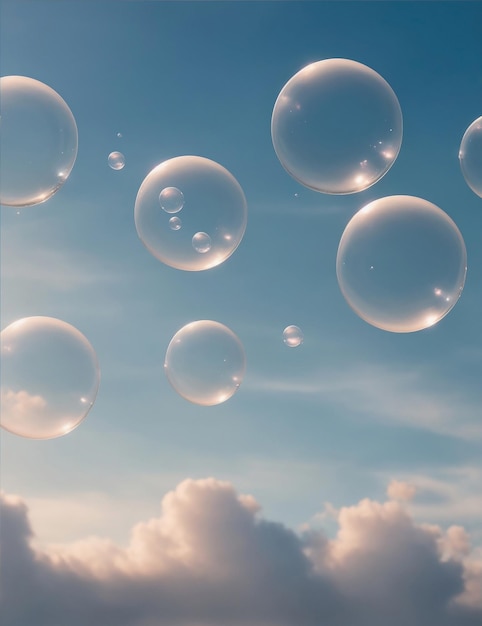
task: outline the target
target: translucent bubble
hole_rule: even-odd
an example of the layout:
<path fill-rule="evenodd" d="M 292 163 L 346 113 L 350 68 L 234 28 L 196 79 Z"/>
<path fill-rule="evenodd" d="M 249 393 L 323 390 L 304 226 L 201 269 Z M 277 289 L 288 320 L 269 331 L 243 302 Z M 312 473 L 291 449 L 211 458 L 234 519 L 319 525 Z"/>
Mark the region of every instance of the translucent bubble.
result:
<path fill-rule="evenodd" d="M 200 320 L 186 325 L 175 334 L 167 348 L 164 367 L 168 380 L 177 393 L 194 404 L 209 406 L 222 403 L 230 398 L 238 389 L 243 379 L 246 365 L 243 345 L 235 333 L 223 324 L 208 320 Z"/>
<path fill-rule="evenodd" d="M 461 169 L 466 182 L 473 192 L 480 197 L 482 197 L 482 117 L 478 117 L 467 129 L 462 139 L 459 153 L 459 157 Z"/>
<path fill-rule="evenodd" d="M 139 237 L 150 253 L 165 264 L 178 269 L 194 271 L 205 270 L 219 265 L 231 255 L 240 243 L 245 231 L 247 219 L 247 208 L 245 196 L 238 182 L 224 167 L 206 158 L 195 156 L 181 156 L 163 162 L 151 171 L 142 183 L 137 195 L 135 207 L 135 223 Z M 183 192 L 184 204 L 182 211 L 182 229 L 173 237 L 163 212 L 159 210 L 159 195 L 164 189 L 173 187 Z M 200 232 L 208 233 L 211 240 L 211 248 L 201 255 L 194 249 L 192 241 L 193 235 Z"/>
<path fill-rule="evenodd" d="M 117 135 L 116 133 L 117 138 L 122 138 L 123 136 L 121 132 L 117 132 Z"/>
<path fill-rule="evenodd" d="M 110 167 L 114 170 L 120 170 L 124 168 L 125 164 L 125 157 L 121 152 L 115 151 L 109 154 L 108 159 L 108 163 Z"/>
<path fill-rule="evenodd" d="M 282 89 L 276 101 L 272 115 L 271 130 L 274 149 L 282 165 L 292 177 L 305 186 L 316 191 L 331 194 L 347 194 L 361 191 L 376 183 L 391 167 L 398 155 L 402 139 L 402 115 L 398 99 L 389 84 L 376 72 L 363 64 L 350 60 L 337 58 L 324 60 L 310 64 L 293 76 Z"/>
<path fill-rule="evenodd" d="M 159 197 L 159 201 L 162 209 L 168 213 L 173 214 L 179 212 L 183 208 L 184 204 L 184 198 L 183 194 L 180 190 L 175 187 L 167 187 L 161 191 Z"/>
<path fill-rule="evenodd" d="M 24 76 L 5 76 L 0 78 L 0 182 L 0 204 L 17 207 L 31 206 L 47 201 L 65 183 L 74 165 L 77 153 L 78 137 L 76 122 L 69 107 L 57 92 L 41 82 Z"/>
<path fill-rule="evenodd" d="M 1 427 L 14 434 L 33 439 L 47 439 L 59 437 L 72 431 L 84 419 L 94 403 L 99 385 L 100 374 L 96 355 L 91 345 L 82 333 L 68 323 L 49 317 L 30 317 L 16 321 L 3 330 L 0 337 L 1 345 Z"/>
<path fill-rule="evenodd" d="M 290 325 L 284 329 L 283 334 L 283 340 L 286 345 L 290 347 L 297 347 L 302 344 L 304 339 L 303 334 L 301 330 L 298 326 L 294 325 Z"/>
<path fill-rule="evenodd" d="M 177 231 L 181 229 L 182 225 L 182 221 L 179 217 L 175 216 L 169 219 L 169 225 L 171 229 L 172 230 Z"/>
<path fill-rule="evenodd" d="M 211 238 L 207 233 L 203 232 L 198 232 L 193 236 L 192 241 L 193 248 L 199 253 L 204 254 L 208 252 L 211 248 Z"/>
<path fill-rule="evenodd" d="M 435 205 L 423 199 L 411 196 L 389 196 L 371 202 L 354 215 L 346 227 L 339 245 L 336 264 L 337 276 L 340 288 L 347 302 L 360 317 L 372 325 L 384 330 L 401 333 L 418 331 L 434 325 L 452 309 L 461 295 L 465 283 L 467 256 L 463 237 L 450 217 Z"/>

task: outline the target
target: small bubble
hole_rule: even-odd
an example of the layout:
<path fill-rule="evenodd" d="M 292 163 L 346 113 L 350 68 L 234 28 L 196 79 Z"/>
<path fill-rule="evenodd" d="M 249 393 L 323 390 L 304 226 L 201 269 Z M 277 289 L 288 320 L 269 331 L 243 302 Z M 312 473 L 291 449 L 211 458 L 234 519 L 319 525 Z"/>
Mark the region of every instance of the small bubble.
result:
<path fill-rule="evenodd" d="M 123 137 L 122 133 L 119 132 L 115 135 L 119 138 L 122 138 Z"/>
<path fill-rule="evenodd" d="M 303 334 L 301 330 L 298 326 L 294 325 L 290 325 L 284 329 L 283 334 L 283 340 L 285 344 L 289 347 L 297 347 L 302 344 L 304 339 Z"/>
<path fill-rule="evenodd" d="M 169 226 L 171 230 L 176 231 L 180 230 L 182 226 L 182 222 L 180 218 L 176 216 L 169 218 Z"/>
<path fill-rule="evenodd" d="M 159 199 L 160 205 L 163 210 L 169 214 L 173 214 L 179 212 L 183 208 L 184 204 L 184 195 L 178 188 L 174 187 L 166 187 L 160 192 Z"/>
<path fill-rule="evenodd" d="M 207 233 L 203 232 L 198 232 L 193 236 L 192 241 L 193 248 L 199 253 L 203 254 L 208 252 L 211 248 L 211 238 Z"/>
<path fill-rule="evenodd" d="M 120 170 L 124 168 L 125 164 L 125 157 L 121 152 L 115 151 L 109 154 L 108 159 L 108 163 L 112 170 Z"/>

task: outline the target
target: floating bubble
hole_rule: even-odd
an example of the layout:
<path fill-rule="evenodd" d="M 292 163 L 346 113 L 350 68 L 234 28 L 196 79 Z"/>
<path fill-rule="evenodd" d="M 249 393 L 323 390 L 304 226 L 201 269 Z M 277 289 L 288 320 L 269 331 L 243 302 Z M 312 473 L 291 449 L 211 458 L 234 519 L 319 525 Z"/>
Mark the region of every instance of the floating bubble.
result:
<path fill-rule="evenodd" d="M 123 136 L 121 132 L 117 132 L 117 135 L 116 133 L 117 138 L 122 138 Z"/>
<path fill-rule="evenodd" d="M 221 323 L 208 320 L 200 320 L 186 325 L 177 332 L 172 339 L 166 352 L 164 368 L 168 380 L 177 393 L 194 404 L 210 406 L 225 402 L 237 391 L 243 379 L 246 365 L 243 345 L 234 332 Z"/>
<path fill-rule="evenodd" d="M 77 126 L 73 115 L 68 106 L 58 93 L 40 81 L 25 76 L 5 76 L 0 78 L 0 182 L 0 204 L 16 207 L 30 206 L 43 203 L 55 194 L 68 178 L 76 160 L 78 143 Z"/>
<path fill-rule="evenodd" d="M 51 439 L 67 434 L 77 427 L 87 415 L 95 400 L 99 384 L 100 374 L 96 355 L 91 345 L 82 333 L 68 323 L 49 317 L 28 317 L 14 322 L 1 332 L 1 386 L 0 391 L 1 399 L 0 424 L 6 430 L 17 435 L 34 439 Z"/>
<path fill-rule="evenodd" d="M 247 219 L 247 206 L 243 191 L 236 179 L 222 166 L 206 158 L 195 156 L 181 156 L 166 161 L 154 168 L 143 181 L 138 192 L 135 205 L 135 222 L 138 235 L 144 245 L 154 257 L 173 268 L 191 271 L 205 270 L 219 265 L 231 255 L 240 243 L 245 231 Z M 161 192 L 167 188 L 175 188 L 182 191 L 184 203 L 182 211 L 182 228 L 174 239 L 163 213 L 159 209 Z M 209 250 L 201 254 L 194 249 L 192 240 L 195 233 L 208 233 L 211 240 L 211 246 Z"/>
<path fill-rule="evenodd" d="M 401 333 L 418 331 L 436 324 L 454 307 L 462 292 L 465 282 L 467 258 L 464 241 L 457 227 L 450 217 L 435 205 L 423 199 L 411 196 L 389 196 L 371 202 L 355 214 L 346 227 L 339 245 L 336 264 L 337 276 L 340 288 L 349 305 L 365 321 L 383 330 Z"/>
<path fill-rule="evenodd" d="M 286 345 L 290 347 L 297 347 L 302 344 L 304 339 L 303 334 L 301 330 L 298 326 L 294 325 L 290 325 L 284 329 L 283 334 L 283 340 Z"/>
<path fill-rule="evenodd" d="M 346 59 L 335 58 L 312 63 L 301 70 L 288 81 L 281 91 L 274 106 L 271 125 L 272 140 L 275 151 L 282 165 L 292 177 L 305 186 L 316 191 L 331 194 L 350 194 L 366 189 L 382 178 L 394 163 L 400 150 L 402 139 L 402 115 L 398 99 L 389 84 L 374 70 L 358 62 Z"/>
<path fill-rule="evenodd" d="M 121 152 L 116 151 L 109 153 L 108 159 L 108 163 L 112 170 L 120 170 L 124 168 L 125 164 L 125 156 Z"/>
<path fill-rule="evenodd" d="M 182 221 L 179 217 L 175 216 L 169 219 L 169 226 L 172 230 L 177 231 L 181 229 L 182 225 Z"/>
<path fill-rule="evenodd" d="M 161 191 L 159 197 L 159 201 L 162 209 L 168 213 L 173 214 L 179 212 L 183 208 L 184 204 L 184 198 L 183 194 L 180 190 L 175 187 L 167 187 Z"/>
<path fill-rule="evenodd" d="M 199 253 L 204 254 L 208 252 L 211 248 L 211 238 L 207 233 L 203 232 L 198 232 L 193 236 L 192 241 L 193 248 Z"/>
<path fill-rule="evenodd" d="M 467 184 L 474 193 L 482 198 L 482 116 L 471 123 L 462 137 L 459 153 L 460 166 L 465 180 Z"/>

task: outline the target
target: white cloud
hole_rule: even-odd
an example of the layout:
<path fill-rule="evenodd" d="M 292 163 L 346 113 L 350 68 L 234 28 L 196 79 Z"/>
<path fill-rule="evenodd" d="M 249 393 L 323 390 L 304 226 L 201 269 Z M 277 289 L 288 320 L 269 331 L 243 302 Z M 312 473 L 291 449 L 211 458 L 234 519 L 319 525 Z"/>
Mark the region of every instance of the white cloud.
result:
<path fill-rule="evenodd" d="M 338 535 L 330 541 L 319 529 L 308 529 L 300 535 L 280 524 L 261 519 L 259 506 L 251 496 L 238 495 L 231 484 L 211 479 L 185 481 L 163 498 L 160 516 L 134 526 L 129 544 L 122 548 L 110 540 L 92 537 L 63 546 L 35 547 L 26 505 L 20 498 L 2 497 L 1 553 L 2 559 L 1 582 L 3 626 L 124 626 L 325 626 L 407 626 L 428 626 L 476 626 L 482 617 L 477 592 L 481 580 L 480 556 L 470 548 L 469 539 L 463 528 L 454 528 L 445 533 L 438 527 L 417 525 L 402 505 L 395 501 L 380 503 L 366 499 L 337 511 Z"/>
<path fill-rule="evenodd" d="M 389 498 L 395 500 L 408 501 L 412 500 L 415 495 L 416 491 L 416 487 L 413 485 L 403 481 L 393 480 L 389 483 L 387 489 L 387 494 Z"/>
<path fill-rule="evenodd" d="M 16 391 L 9 389 L 4 389 L 3 386 L 0 390 L 1 414 L 8 417 L 9 422 L 28 419 L 32 413 L 36 413 L 44 411 L 47 405 L 46 399 L 39 395 L 35 395 L 31 394 L 25 390 Z"/>

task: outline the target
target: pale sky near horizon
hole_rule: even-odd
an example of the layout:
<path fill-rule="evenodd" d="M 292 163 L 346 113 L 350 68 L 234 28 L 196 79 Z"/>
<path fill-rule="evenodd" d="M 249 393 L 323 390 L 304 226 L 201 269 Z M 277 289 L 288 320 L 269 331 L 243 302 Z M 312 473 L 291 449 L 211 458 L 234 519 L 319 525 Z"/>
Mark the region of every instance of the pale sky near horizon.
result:
<path fill-rule="evenodd" d="M 482 296 L 482 200 L 466 186 L 458 162 L 459 145 L 466 127 L 482 113 L 482 2 L 100 2 L 1 1 L 0 74 L 32 76 L 54 88 L 71 107 L 80 133 L 77 161 L 67 182 L 47 203 L 20 210 L 1 208 L 1 328 L 22 317 L 44 315 L 63 319 L 82 331 L 95 348 L 102 369 L 98 398 L 84 422 L 69 435 L 48 441 L 32 441 L 1 431 L 2 489 L 25 500 L 39 544 L 66 544 L 94 534 L 126 546 L 132 526 L 158 515 L 160 499 L 185 479 L 216 478 L 259 501 L 263 516 L 297 531 L 309 522 L 333 537 L 339 526 L 324 506 L 328 501 L 336 510 L 364 499 L 384 503 L 389 483 L 417 524 L 464 527 L 474 546 L 482 547 L 481 464 Z M 336 250 L 349 218 L 370 200 L 396 194 L 420 196 L 439 206 L 455 221 L 464 238 L 468 257 L 467 281 L 460 301 L 439 324 L 418 333 L 397 334 L 381 331 L 358 318 L 341 296 L 335 273 Z M 270 135 L 271 110 L 281 88 L 294 73 L 309 63 L 334 56 L 353 59 L 372 67 L 388 81 L 400 101 L 405 129 L 400 155 L 388 173 L 372 188 L 346 196 L 330 196 L 311 191 L 290 178 L 275 156 Z M 134 226 L 134 203 L 140 184 L 153 167 L 168 158 L 189 154 L 205 156 L 227 167 L 243 188 L 249 209 L 245 237 L 233 255 L 219 267 L 203 272 L 183 272 L 162 264 L 141 245 Z M 191 404 L 173 392 L 163 372 L 164 353 L 171 338 L 184 324 L 199 319 L 213 319 L 228 325 L 245 345 L 247 374 L 238 392 L 226 403 L 209 408 Z M 304 343 L 294 350 L 283 345 L 282 332 L 291 323 L 303 329 Z M 125 169 L 112 171 L 106 157 L 114 149 L 125 154 Z M 201 502 L 204 482 L 184 489 L 194 504 Z M 220 508 L 232 500 L 228 488 L 218 487 Z M 344 522 L 348 528 L 363 511 L 363 506 Z M 139 618 L 134 626 L 152 626 Z"/>

